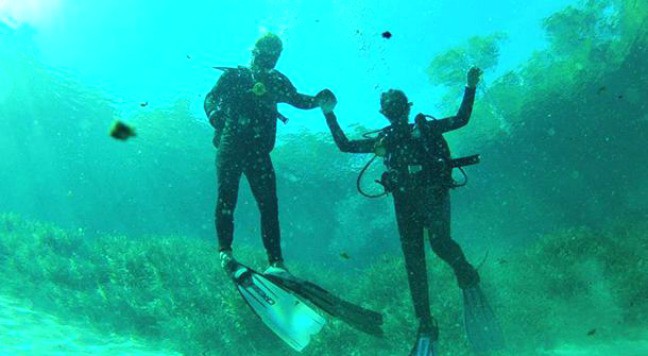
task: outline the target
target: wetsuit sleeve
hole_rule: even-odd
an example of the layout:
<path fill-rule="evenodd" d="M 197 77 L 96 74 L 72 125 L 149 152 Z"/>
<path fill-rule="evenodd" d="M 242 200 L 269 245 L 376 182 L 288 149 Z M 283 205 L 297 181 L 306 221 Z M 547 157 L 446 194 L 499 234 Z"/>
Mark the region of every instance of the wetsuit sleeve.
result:
<path fill-rule="evenodd" d="M 294 86 L 286 76 L 282 74 L 277 72 L 279 83 L 280 81 L 280 96 L 278 102 L 286 103 L 300 109 L 311 109 L 315 108 L 319 106 L 317 101 L 315 97 L 299 93 Z"/>
<path fill-rule="evenodd" d="M 333 112 L 325 114 L 327 123 L 336 144 L 341 152 L 356 153 L 370 153 L 375 151 L 376 139 L 374 138 L 355 140 L 349 140 L 344 133 L 338 123 L 335 115 Z"/>
<path fill-rule="evenodd" d="M 436 132 L 446 132 L 458 129 L 466 125 L 471 117 L 475 96 L 476 88 L 466 87 L 461 105 L 456 115 L 454 116 L 428 122 L 430 129 Z"/>
<path fill-rule="evenodd" d="M 215 85 L 206 96 L 204 100 L 204 111 L 212 126 L 218 133 L 222 130 L 224 123 L 223 117 L 225 113 L 224 102 L 224 93 L 231 79 L 235 74 L 233 71 L 227 70 L 221 76 Z"/>

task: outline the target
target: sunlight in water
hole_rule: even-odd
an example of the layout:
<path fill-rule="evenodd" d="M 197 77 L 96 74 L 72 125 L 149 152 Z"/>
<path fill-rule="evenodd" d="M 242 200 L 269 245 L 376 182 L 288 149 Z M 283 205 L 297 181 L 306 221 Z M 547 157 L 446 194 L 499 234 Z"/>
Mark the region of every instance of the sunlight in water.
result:
<path fill-rule="evenodd" d="M 0 20 L 14 28 L 19 26 L 24 23 L 28 23 L 33 26 L 37 26 L 45 24 L 53 18 L 56 10 L 60 7 L 62 0 L 0 0 Z"/>

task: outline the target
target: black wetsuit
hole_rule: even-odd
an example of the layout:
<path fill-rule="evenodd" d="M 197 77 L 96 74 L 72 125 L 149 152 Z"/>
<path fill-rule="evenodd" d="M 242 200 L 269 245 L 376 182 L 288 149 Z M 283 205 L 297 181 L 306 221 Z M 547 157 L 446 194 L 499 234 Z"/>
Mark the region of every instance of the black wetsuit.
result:
<path fill-rule="evenodd" d="M 429 307 L 428 282 L 424 246 L 424 227 L 428 230 L 432 251 L 452 267 L 456 275 L 459 286 L 464 288 L 479 283 L 479 275 L 466 259 L 460 246 L 451 238 L 450 227 L 450 202 L 449 191 L 452 181 L 449 162 L 441 162 L 445 143 L 441 143 L 438 139 L 442 133 L 457 129 L 467 124 L 471 115 L 475 94 L 475 88 L 466 88 L 461 106 L 456 116 L 438 120 L 422 121 L 424 126 L 409 124 L 400 127 L 390 126 L 386 128 L 375 138 L 356 140 L 349 140 L 341 129 L 333 113 L 326 115 L 328 125 L 339 149 L 344 152 L 359 153 L 373 153 L 380 140 L 386 149 L 385 161 L 388 171 L 388 179 L 393 197 L 397 222 L 407 270 L 407 274 L 416 314 L 424 327 L 433 328 Z"/>
<path fill-rule="evenodd" d="M 227 69 L 205 98 L 204 109 L 215 131 L 214 144 L 218 149 L 216 160 L 218 192 L 215 214 L 216 228 L 220 251 L 231 250 L 234 230 L 233 214 L 236 206 L 240 180 L 242 173 L 246 175 L 260 212 L 263 243 L 271 263 L 282 261 L 275 173 L 270 155 L 275 143 L 277 123 L 277 119 L 281 117 L 277 110 L 277 103 L 287 103 L 300 109 L 310 109 L 318 106 L 314 97 L 300 94 L 285 75 L 275 70 L 258 73 L 244 67 Z"/>

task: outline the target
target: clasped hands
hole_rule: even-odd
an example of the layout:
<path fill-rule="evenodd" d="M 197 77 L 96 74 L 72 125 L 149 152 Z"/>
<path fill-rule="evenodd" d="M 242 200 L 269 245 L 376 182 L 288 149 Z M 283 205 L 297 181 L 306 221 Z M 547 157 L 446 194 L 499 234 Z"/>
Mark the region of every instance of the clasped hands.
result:
<path fill-rule="evenodd" d="M 324 114 L 332 113 L 337 103 L 337 100 L 333 92 L 328 89 L 324 89 L 318 93 L 315 97 L 319 106 Z"/>

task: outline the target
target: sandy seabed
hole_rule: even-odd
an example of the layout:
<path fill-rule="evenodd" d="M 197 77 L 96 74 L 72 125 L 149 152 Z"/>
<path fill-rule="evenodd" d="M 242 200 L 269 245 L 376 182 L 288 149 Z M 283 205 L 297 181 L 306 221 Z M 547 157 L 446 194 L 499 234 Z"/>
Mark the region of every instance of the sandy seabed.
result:
<path fill-rule="evenodd" d="M 113 335 L 101 335 L 94 331 L 68 324 L 52 316 L 31 310 L 19 302 L 10 298 L 0 296 L 0 354 L 5 355 L 124 355 L 179 355 L 175 353 L 166 351 L 157 351 L 134 339 Z"/>

